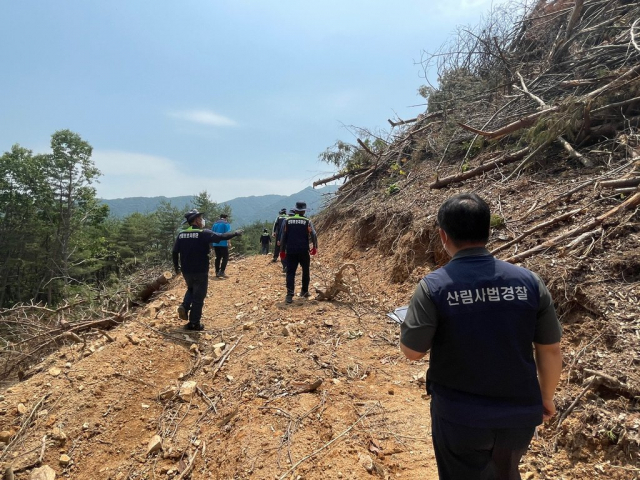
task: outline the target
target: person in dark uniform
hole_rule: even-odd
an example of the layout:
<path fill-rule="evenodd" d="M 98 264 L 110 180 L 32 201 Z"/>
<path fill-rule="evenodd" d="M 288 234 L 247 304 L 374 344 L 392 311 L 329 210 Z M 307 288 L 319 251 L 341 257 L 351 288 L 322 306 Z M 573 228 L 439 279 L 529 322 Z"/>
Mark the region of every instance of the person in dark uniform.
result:
<path fill-rule="evenodd" d="M 279 255 L 282 260 L 286 259 L 286 284 L 287 292 L 285 301 L 292 304 L 294 292 L 295 278 L 298 265 L 302 267 L 302 283 L 300 297 L 310 297 L 308 290 L 310 281 L 310 255 L 315 255 L 317 252 L 317 236 L 311 220 L 305 217 L 306 206 L 306 202 L 296 202 L 296 206 L 294 210 L 294 215 L 286 218 L 282 226 L 280 245 L 281 249 Z M 308 248 L 311 242 L 312 248 Z"/>
<path fill-rule="evenodd" d="M 225 272 L 229 257 L 229 252 L 230 242 L 227 240 L 222 240 L 212 244 L 215 253 L 215 257 L 214 266 L 215 264 L 216 277 L 221 278 L 227 277 Z M 213 233 L 223 234 L 231 231 L 231 226 L 228 220 L 228 214 L 223 213 L 217 221 L 213 224 L 212 229 Z"/>
<path fill-rule="evenodd" d="M 269 248 L 271 240 L 271 237 L 266 228 L 264 228 L 260 238 L 261 250 L 261 254 L 266 255 L 270 254 L 269 253 Z"/>
<path fill-rule="evenodd" d="M 287 212 L 286 208 L 282 208 L 279 212 L 278 216 L 274 222 L 272 230 L 272 236 L 274 239 L 274 252 L 272 262 L 275 263 L 279 257 L 280 249 L 280 239 L 281 229 L 283 221 L 287 218 Z M 284 269 L 284 262 L 283 264 L 283 271 Z"/>
<path fill-rule="evenodd" d="M 477 194 L 460 194 L 445 201 L 439 210 L 437 218 L 440 238 L 445 250 L 453 258 L 447 265 L 432 272 L 419 282 L 401 328 L 401 350 L 411 360 L 421 359 L 431 349 L 426 389 L 431 395 L 432 436 L 440 480 L 521 479 L 517 464 L 526 451 L 537 425 L 555 415 L 554 394 L 562 368 L 561 329 L 549 291 L 539 277 L 531 271 L 494 258 L 485 247 L 490 234 L 490 209 Z"/>
<path fill-rule="evenodd" d="M 183 301 L 178 307 L 179 318 L 183 320 L 189 320 L 184 329 L 199 331 L 205 329 L 201 323 L 202 310 L 208 287 L 209 261 L 210 244 L 242 235 L 242 230 L 220 234 L 204 229 L 205 223 L 201 213 L 194 209 L 186 213 L 185 222 L 190 226 L 179 233 L 174 245 L 172 253 L 174 267 L 176 274 L 183 274 L 187 288 Z"/>

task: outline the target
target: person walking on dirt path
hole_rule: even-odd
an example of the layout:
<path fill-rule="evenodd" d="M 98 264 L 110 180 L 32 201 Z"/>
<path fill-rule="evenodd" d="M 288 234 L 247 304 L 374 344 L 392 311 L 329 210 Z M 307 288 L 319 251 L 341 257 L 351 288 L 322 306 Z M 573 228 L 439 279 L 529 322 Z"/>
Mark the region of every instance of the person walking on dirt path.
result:
<path fill-rule="evenodd" d="M 282 208 L 279 212 L 278 216 L 274 222 L 272 230 L 272 236 L 274 239 L 274 252 L 272 262 L 274 263 L 278 260 L 280 251 L 280 242 L 281 230 L 282 224 L 287 217 L 287 212 L 286 208 Z M 284 263 L 283 265 L 283 271 L 284 269 Z"/>
<path fill-rule="evenodd" d="M 264 255 L 268 255 L 269 253 L 269 248 L 271 240 L 271 237 L 266 228 L 264 228 L 260 238 L 261 248 L 261 254 Z"/>
<path fill-rule="evenodd" d="M 477 194 L 459 194 L 445 201 L 439 209 L 437 220 L 442 246 L 452 258 L 447 265 L 434 271 L 420 281 L 411 300 L 401 331 L 401 351 L 411 360 L 420 359 L 431 350 L 426 389 L 431 395 L 432 437 L 440 480 L 520 479 L 518 463 L 528 446 L 537 426 L 555 414 L 554 393 L 560 377 L 562 362 L 560 342 L 562 332 L 549 291 L 540 278 L 531 271 L 494 258 L 486 248 L 490 230 L 490 208 Z"/>
<path fill-rule="evenodd" d="M 229 257 L 229 248 L 231 245 L 228 240 L 222 240 L 212 244 L 215 252 L 215 260 L 214 262 L 216 277 L 221 278 L 227 277 L 225 272 Z M 217 221 L 212 225 L 212 231 L 219 234 L 223 234 L 228 232 L 231 230 L 231 226 L 227 219 L 228 219 L 228 214 L 222 213 Z"/>
<path fill-rule="evenodd" d="M 292 303 L 293 299 L 295 284 L 295 277 L 298 265 L 302 267 L 302 282 L 300 296 L 305 298 L 310 296 L 308 291 L 310 280 L 310 255 L 316 255 L 318 246 L 317 236 L 311 220 L 304 216 L 307 207 L 305 202 L 296 202 L 293 216 L 286 218 L 282 226 L 280 257 L 283 261 L 286 257 L 286 283 L 287 293 L 285 299 L 286 303 Z M 312 248 L 308 248 L 311 242 Z"/>
<path fill-rule="evenodd" d="M 183 328 L 189 330 L 201 331 L 205 328 L 201 323 L 202 310 L 208 287 L 210 244 L 242 235 L 242 230 L 220 234 L 204 229 L 205 223 L 201 213 L 194 209 L 185 214 L 185 221 L 189 226 L 178 234 L 172 253 L 174 267 L 176 274 L 183 274 L 187 288 L 183 301 L 178 307 L 178 314 L 180 319 L 189 321 Z"/>

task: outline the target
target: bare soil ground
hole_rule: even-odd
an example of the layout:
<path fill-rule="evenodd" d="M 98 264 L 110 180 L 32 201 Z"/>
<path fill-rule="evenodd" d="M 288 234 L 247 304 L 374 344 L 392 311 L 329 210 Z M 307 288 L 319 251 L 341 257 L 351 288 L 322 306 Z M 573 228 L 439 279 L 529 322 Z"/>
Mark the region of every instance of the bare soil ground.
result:
<path fill-rule="evenodd" d="M 357 292 L 362 302 L 325 302 L 296 298 L 292 305 L 284 304 L 284 277 L 278 264 L 269 263 L 270 257 L 258 256 L 230 263 L 228 280 L 211 280 L 204 313 L 205 332 L 196 334 L 184 331 L 175 311 L 185 287 L 181 279 L 174 280 L 170 289 L 158 295 L 149 308 L 135 320 L 110 332 L 113 342 L 101 336 L 86 346 L 69 346 L 43 361 L 41 373 L 2 392 L 0 407 L 1 429 L 11 431 L 12 454 L 3 459 L 3 467 L 12 464 L 17 479 L 28 478 L 45 445 L 42 463 L 51 466 L 60 477 L 83 479 L 178 478 L 197 452 L 190 478 L 382 478 L 437 479 L 430 437 L 428 406 L 423 384 L 417 380 L 425 371 L 424 363 L 412 364 L 402 358 L 397 347 L 398 330 L 370 300 L 372 293 Z M 186 402 L 170 391 L 162 400 L 158 395 L 172 386 L 178 388 L 186 379 L 197 382 L 197 392 Z M 312 284 L 330 271 L 320 256 L 312 267 Z M 155 434 L 162 436 L 162 450 L 147 455 L 148 443 Z M 407 292 L 386 292 L 384 298 L 406 301 Z M 222 359 L 215 362 L 214 345 L 225 342 Z M 71 458 L 69 466 L 59 464 L 63 453 Z M 37 419 L 29 428 L 30 417 Z"/>

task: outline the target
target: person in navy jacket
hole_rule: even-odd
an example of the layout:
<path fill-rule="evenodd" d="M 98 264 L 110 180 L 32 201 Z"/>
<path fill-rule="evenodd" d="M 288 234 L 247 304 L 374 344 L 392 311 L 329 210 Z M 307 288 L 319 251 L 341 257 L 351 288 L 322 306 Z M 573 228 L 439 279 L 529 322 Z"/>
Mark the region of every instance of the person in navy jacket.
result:
<path fill-rule="evenodd" d="M 429 367 L 427 373 L 427 390 L 431 395 L 431 422 L 433 443 L 440 479 L 464 480 L 496 479 L 519 480 L 518 462 L 526 451 L 537 425 L 555 415 L 554 394 L 562 369 L 560 342 L 562 330 L 549 292 L 540 278 L 531 271 L 494 258 L 485 247 L 490 234 L 490 208 L 477 194 L 461 194 L 444 201 L 437 215 L 440 239 L 445 250 L 452 258 L 448 264 L 432 272 L 419 282 L 401 328 L 401 350 L 411 360 L 421 359 L 430 350 Z"/>
<path fill-rule="evenodd" d="M 220 234 L 204 229 L 205 223 L 201 213 L 194 209 L 185 214 L 185 223 L 190 225 L 178 234 L 172 252 L 173 265 L 177 275 L 182 272 L 187 288 L 183 301 L 178 307 L 179 319 L 188 320 L 185 329 L 199 331 L 205 329 L 201 323 L 202 310 L 208 287 L 209 261 L 210 244 L 242 235 L 242 230 Z"/>
<path fill-rule="evenodd" d="M 298 265 L 302 267 L 302 282 L 300 296 L 306 298 L 310 296 L 308 289 L 310 281 L 310 255 L 316 255 L 318 246 L 317 236 L 311 220 L 305 217 L 306 206 L 306 202 L 297 202 L 292 216 L 286 218 L 283 223 L 281 228 L 280 247 L 281 249 L 279 254 L 282 261 L 286 260 L 286 283 L 287 293 L 285 299 L 285 303 L 292 303 L 294 294 L 295 284 L 295 277 Z"/>

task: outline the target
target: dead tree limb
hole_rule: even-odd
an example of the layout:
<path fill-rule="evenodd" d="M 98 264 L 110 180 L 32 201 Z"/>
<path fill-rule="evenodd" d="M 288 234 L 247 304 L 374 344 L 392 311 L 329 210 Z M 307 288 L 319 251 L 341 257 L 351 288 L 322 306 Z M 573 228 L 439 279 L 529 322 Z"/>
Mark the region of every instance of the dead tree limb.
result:
<path fill-rule="evenodd" d="M 418 119 L 418 117 L 416 117 L 411 119 L 405 120 L 401 120 L 397 122 L 395 122 L 390 119 L 388 119 L 389 124 L 393 127 L 399 126 L 407 124 L 416 122 Z"/>
<path fill-rule="evenodd" d="M 640 51 L 640 46 L 637 41 L 636 39 L 635 32 L 636 25 L 640 22 L 640 17 L 633 22 L 633 23 L 630 28 L 630 32 L 631 42 L 635 49 L 639 51 Z"/>
<path fill-rule="evenodd" d="M 541 117 L 549 113 L 556 112 L 559 108 L 558 105 L 550 108 L 533 113 L 521 118 L 518 120 L 493 131 L 483 131 L 459 122 L 458 123 L 459 126 L 464 129 L 490 139 L 496 139 L 524 128 L 531 126 Z"/>
<path fill-rule="evenodd" d="M 158 277 L 150 283 L 144 286 L 142 290 L 139 292 L 138 296 L 142 301 L 146 302 L 150 298 L 152 294 L 159 290 L 162 286 L 167 284 L 172 277 L 172 273 L 165 271 Z"/>
<path fill-rule="evenodd" d="M 625 82 L 636 74 L 640 72 L 640 65 L 637 65 L 626 72 L 609 83 L 600 88 L 593 91 L 589 93 L 585 96 L 585 99 L 593 99 L 605 92 L 612 89 L 617 87 L 621 84 Z"/>
<path fill-rule="evenodd" d="M 314 188 L 318 186 L 323 185 L 332 181 L 337 180 L 346 176 L 351 172 L 345 171 L 341 171 L 329 177 L 313 182 L 312 186 Z"/>
<path fill-rule="evenodd" d="M 636 177 L 634 178 L 628 178 L 622 179 L 610 180 L 599 182 L 599 185 L 604 188 L 616 188 L 635 187 L 640 185 L 640 177 Z"/>
<path fill-rule="evenodd" d="M 592 167 L 593 163 L 588 159 L 574 149 L 565 138 L 560 135 L 557 138 L 557 140 L 569 154 L 571 158 L 576 159 L 581 162 L 583 166 L 588 167 Z M 526 94 L 540 105 L 543 109 L 548 109 L 547 104 L 539 97 L 530 92 L 522 76 L 518 71 L 516 73 L 521 83 L 522 89 Z M 581 0 L 575 3 L 577 8 Z"/>
<path fill-rule="evenodd" d="M 505 261 L 512 263 L 516 263 L 539 252 L 559 245 L 562 241 L 590 230 L 594 229 L 604 222 L 608 218 L 622 211 L 627 210 L 640 205 L 640 191 L 634 195 L 630 197 L 624 202 L 603 214 L 580 226 L 555 237 L 539 245 L 507 259 Z"/>
<path fill-rule="evenodd" d="M 437 189 L 442 188 L 452 183 L 462 182 L 462 181 L 481 175 L 481 174 L 516 161 L 524 157 L 529 150 L 529 148 L 527 147 L 512 153 L 504 155 L 501 159 L 492 161 L 461 174 L 458 174 L 438 179 L 429 186 L 432 189 Z"/>
<path fill-rule="evenodd" d="M 351 293 L 351 287 L 343 280 L 344 272 L 347 268 L 352 268 L 360 282 L 355 264 L 349 263 L 343 265 L 342 265 L 336 274 L 333 282 L 324 292 L 316 287 L 317 300 L 325 300 L 332 301 L 339 292 Z"/>
<path fill-rule="evenodd" d="M 547 221 L 541 223 L 527 230 L 520 235 L 516 238 L 492 250 L 491 253 L 493 255 L 517 243 L 528 236 L 535 232 L 548 227 L 562 221 L 572 217 L 580 212 L 584 209 L 576 209 L 565 213 Z"/>

